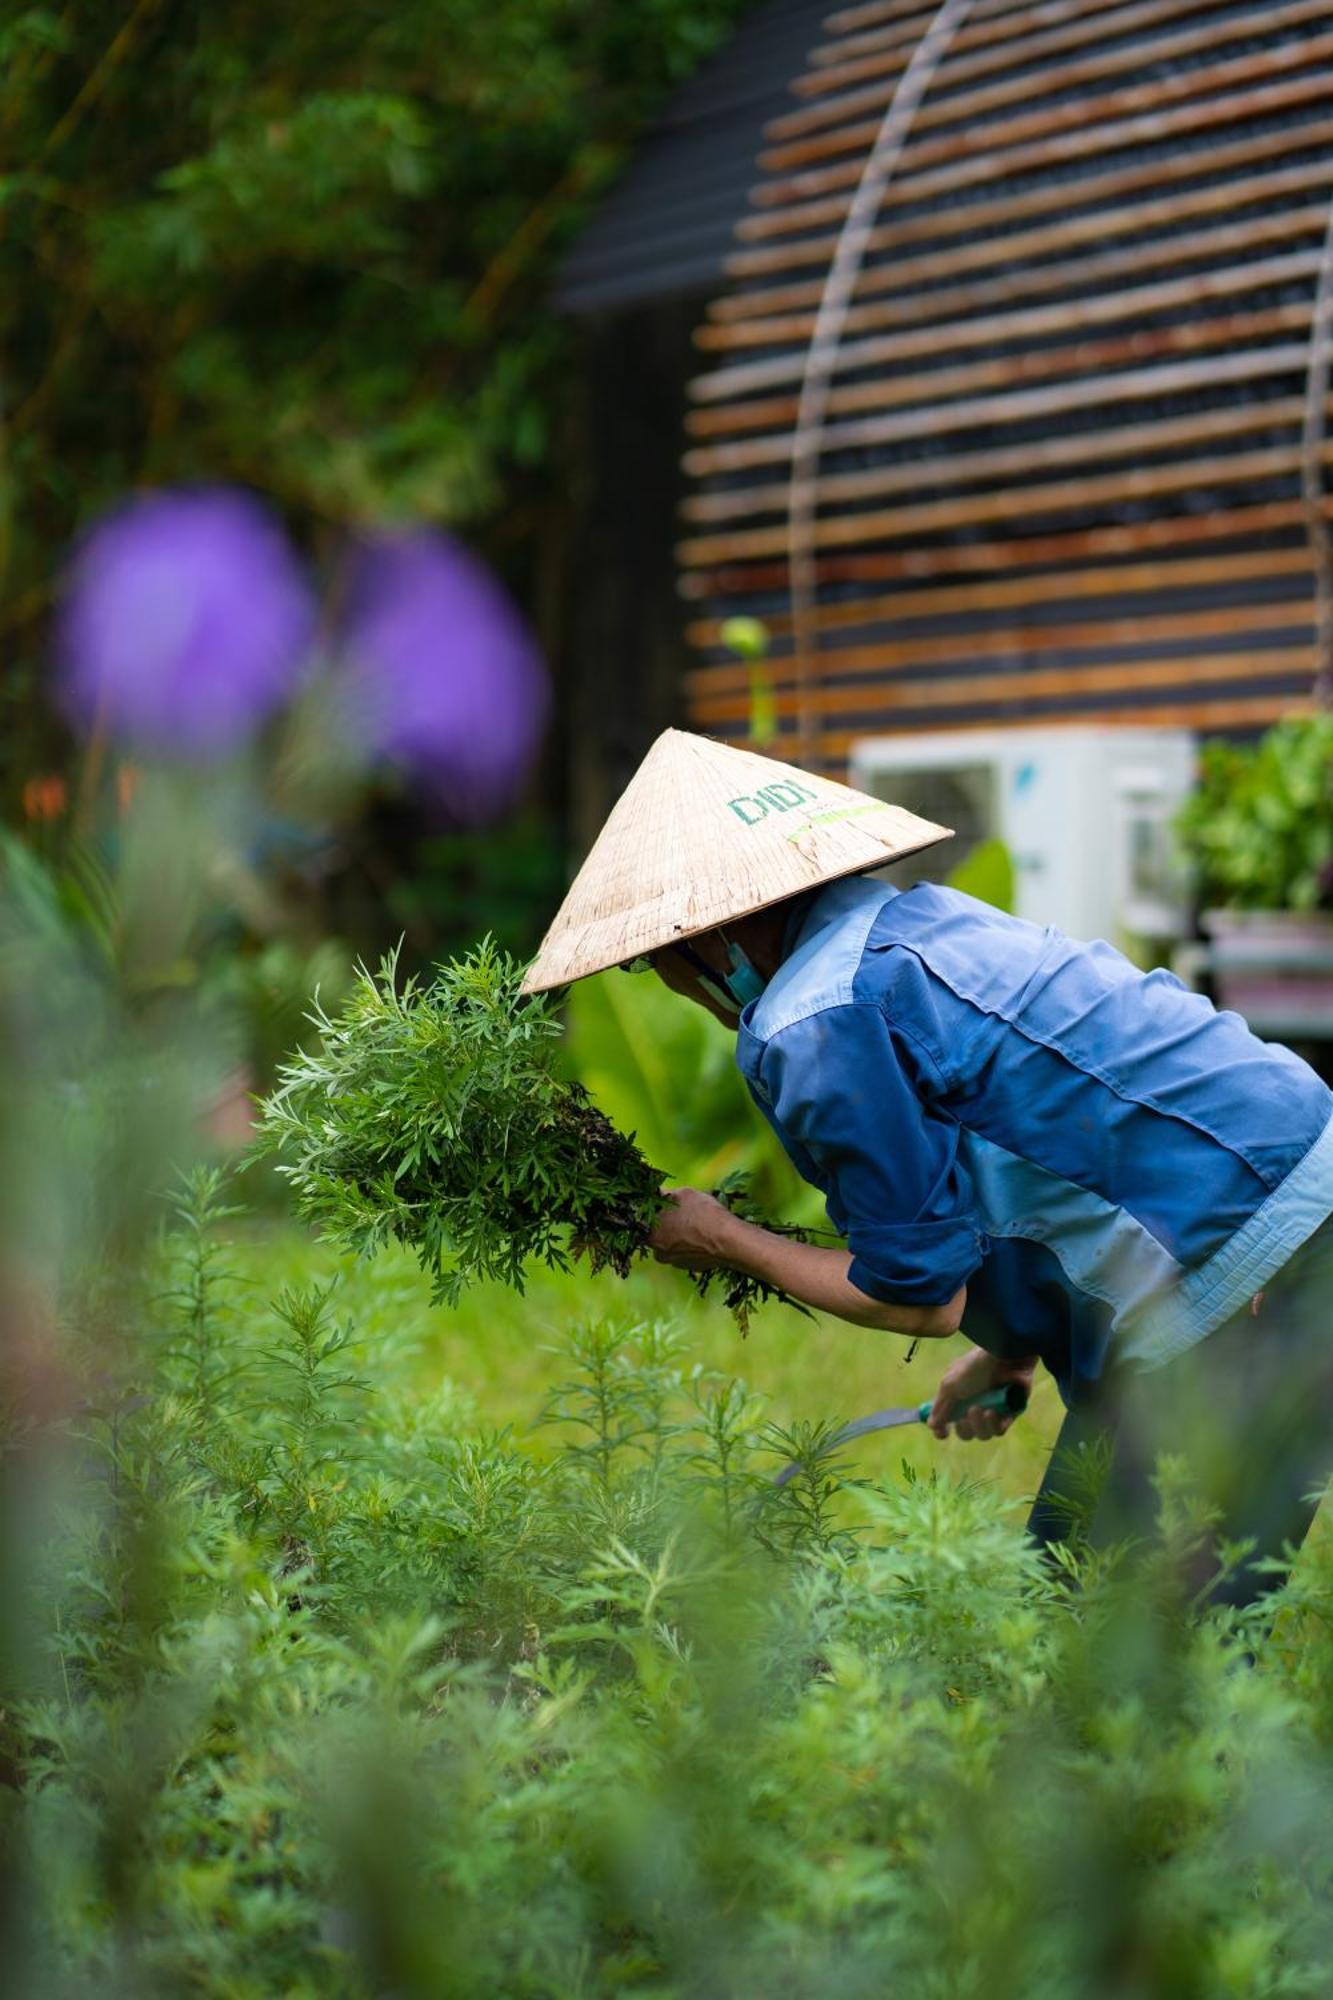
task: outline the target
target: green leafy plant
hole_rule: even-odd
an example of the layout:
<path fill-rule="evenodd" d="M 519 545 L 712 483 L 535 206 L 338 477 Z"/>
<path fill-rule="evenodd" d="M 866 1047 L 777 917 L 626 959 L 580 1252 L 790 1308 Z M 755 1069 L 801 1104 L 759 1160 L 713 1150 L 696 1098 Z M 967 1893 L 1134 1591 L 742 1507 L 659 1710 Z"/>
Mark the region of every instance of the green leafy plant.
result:
<path fill-rule="evenodd" d="M 1204 745 L 1199 784 L 1176 820 L 1177 832 L 1184 851 L 1196 871 L 1198 894 L 1202 904 L 1260 910 L 1310 910 L 1333 902 L 1333 714 L 1319 714 L 1278 723 L 1252 746 L 1217 740 Z"/>
<path fill-rule="evenodd" d="M 544 1427 L 531 1437 L 486 1432 L 446 1389 L 424 1396 L 416 1343 L 390 1325 L 376 1341 L 325 1282 L 294 1289 L 240 1257 L 226 1182 L 196 1174 L 181 1189 L 150 1285 L 136 1396 L 65 1426 L 77 1469 L 12 1610 L 38 1642 L 28 1667 L 0 1666 L 0 1740 L 5 1754 L 6 1976 L 15 1993 L 433 2000 L 736 2000 L 908 1994 L 927 2000 L 1319 2000 L 1326 1991 L 1333 1873 L 1333 1558 L 1317 1536 L 1271 1621 L 1191 1614 L 1167 1576 L 1193 1531 L 1187 1498 L 1170 1493 L 1163 1550 L 1046 1564 L 991 1485 L 943 1477 L 842 1481 L 827 1426 L 776 1434 L 742 1384 L 691 1369 L 669 1326 L 572 1325 L 563 1336 Z M 775 1490 L 771 1470 L 797 1445 L 803 1477 Z M 230 1365 L 198 1393 L 199 1356 L 227 1352 Z"/>
<path fill-rule="evenodd" d="M 776 739 L 779 725 L 776 696 L 771 676 L 763 665 L 769 650 L 769 634 L 763 623 L 752 617 L 737 616 L 723 621 L 719 633 L 720 643 L 747 665 L 750 703 L 749 740 L 754 747 L 764 749 Z"/>
<path fill-rule="evenodd" d="M 282 1067 L 278 1086 L 262 1107 L 258 1153 L 277 1158 L 301 1216 L 343 1246 L 364 1257 L 393 1239 L 411 1246 L 432 1278 L 435 1297 L 452 1303 L 475 1281 L 495 1278 L 522 1291 L 525 1265 L 533 1259 L 564 1270 L 576 1256 L 623 1276 L 647 1250 L 652 1224 L 663 1207 L 662 1175 L 561 1070 L 558 1017 L 548 999 L 521 997 L 523 966 L 488 942 L 441 968 L 427 986 L 410 976 L 399 990 L 396 953 L 384 958 L 377 978 L 362 968 L 349 1004 L 335 1019 L 316 1009 L 321 1046 Z M 694 1277 L 701 1295 L 717 1285 L 741 1324 L 773 1288 L 742 1273 L 709 1270 Z M 750 1209 L 743 1187 L 727 1182 L 720 1196 L 740 1212 Z"/>
<path fill-rule="evenodd" d="M 1016 896 L 1015 868 L 1011 851 L 1004 841 L 992 838 L 978 842 L 946 877 L 947 885 L 1010 914 L 1014 911 Z"/>
<path fill-rule="evenodd" d="M 715 46 L 744 0 L 625 0 L 613 7 L 578 7 L 569 0 L 403 0 L 382 18 L 331 12 L 314 32 L 307 7 L 281 3 L 260 15 L 241 0 L 151 0 L 123 12 L 17 3 L 0 15 L 0 121 L 9 136 L 0 190 L 0 334 L 6 354 L 5 504 L 0 516 L 5 642 L 0 778 L 11 787 L 60 745 L 54 716 L 31 696 L 47 660 L 46 610 L 69 540 L 89 518 L 131 487 L 215 479 L 258 487 L 312 534 L 389 518 L 501 524 L 496 550 L 520 580 L 538 554 L 547 505 L 567 484 L 550 471 L 571 388 L 573 346 L 551 306 L 551 267 L 664 94 Z"/>

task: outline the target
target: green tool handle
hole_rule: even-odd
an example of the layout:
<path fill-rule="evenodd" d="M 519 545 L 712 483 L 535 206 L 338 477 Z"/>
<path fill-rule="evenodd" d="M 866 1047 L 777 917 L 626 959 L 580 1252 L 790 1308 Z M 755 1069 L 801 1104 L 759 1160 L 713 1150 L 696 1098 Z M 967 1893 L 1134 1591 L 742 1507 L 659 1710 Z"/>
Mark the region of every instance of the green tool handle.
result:
<path fill-rule="evenodd" d="M 974 1410 L 993 1410 L 1012 1415 L 1022 1414 L 1027 1408 L 1029 1397 L 1028 1389 L 1022 1383 L 1012 1382 L 966 1400 L 957 1406 L 950 1420 L 952 1422 Z M 934 1398 L 920 1404 L 918 1414 L 923 1423 L 929 1421 L 934 1404 Z"/>

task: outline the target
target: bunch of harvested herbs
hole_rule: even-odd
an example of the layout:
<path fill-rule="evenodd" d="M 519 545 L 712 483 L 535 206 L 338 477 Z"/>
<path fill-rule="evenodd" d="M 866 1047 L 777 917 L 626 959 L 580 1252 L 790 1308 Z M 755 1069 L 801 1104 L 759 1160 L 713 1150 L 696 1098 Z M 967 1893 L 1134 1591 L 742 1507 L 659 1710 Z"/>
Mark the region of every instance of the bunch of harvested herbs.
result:
<path fill-rule="evenodd" d="M 334 1019 L 314 1008 L 323 1046 L 280 1067 L 278 1086 L 262 1105 L 257 1153 L 275 1155 L 302 1217 L 330 1239 L 363 1256 L 394 1239 L 411 1247 L 432 1279 L 432 1298 L 453 1303 L 469 1283 L 495 1277 L 522 1291 L 524 1267 L 533 1257 L 564 1270 L 577 1255 L 623 1276 L 643 1253 L 662 1202 L 662 1174 L 597 1110 L 582 1087 L 561 1074 L 557 1050 L 560 1025 L 546 997 L 520 997 L 523 967 L 489 942 L 440 969 L 427 986 L 410 977 L 399 992 L 396 953 L 384 958 L 377 978 L 361 968 L 350 1000 Z M 694 1278 L 701 1294 L 717 1284 L 744 1331 L 752 1308 L 775 1290 L 747 1274 L 714 1270 Z M 728 1185 L 718 1192 L 732 1207 L 745 1204 L 744 1191 Z"/>

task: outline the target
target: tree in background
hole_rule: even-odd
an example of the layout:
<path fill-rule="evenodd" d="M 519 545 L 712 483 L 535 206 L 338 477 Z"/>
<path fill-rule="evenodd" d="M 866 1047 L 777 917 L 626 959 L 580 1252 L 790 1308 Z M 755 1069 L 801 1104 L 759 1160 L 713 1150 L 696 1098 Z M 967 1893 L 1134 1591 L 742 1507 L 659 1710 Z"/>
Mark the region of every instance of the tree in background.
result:
<path fill-rule="evenodd" d="M 55 711 L 30 698 L 45 665 L 51 607 L 70 540 L 128 487 L 235 481 L 268 495 L 316 555 L 351 529 L 428 520 L 480 532 L 522 594 L 544 489 L 549 417 L 562 385 L 563 338 L 543 303 L 551 262 L 664 90 L 689 71 L 742 9 L 745 0 L 411 0 L 316 9 L 290 0 L 69 0 L 63 5 L 10 8 L 0 27 L 0 320 L 7 359 L 0 430 L 0 783 L 9 806 L 58 744 Z"/>

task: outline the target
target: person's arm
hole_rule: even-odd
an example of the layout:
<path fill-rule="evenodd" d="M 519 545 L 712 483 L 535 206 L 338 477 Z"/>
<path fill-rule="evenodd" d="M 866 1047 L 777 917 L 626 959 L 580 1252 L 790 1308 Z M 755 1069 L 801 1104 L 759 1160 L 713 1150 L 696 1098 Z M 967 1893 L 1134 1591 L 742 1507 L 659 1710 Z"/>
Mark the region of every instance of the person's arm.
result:
<path fill-rule="evenodd" d="M 860 1326 L 892 1331 L 914 1338 L 948 1337 L 959 1328 L 966 1297 L 965 1286 L 940 1305 L 899 1304 L 871 1297 L 851 1282 L 848 1274 L 853 1261 L 850 1252 L 807 1244 L 773 1233 L 732 1213 L 719 1200 L 696 1189 L 673 1190 L 649 1241 L 657 1261 L 687 1269 L 729 1268 L 739 1270 L 779 1288 L 802 1304 Z"/>
<path fill-rule="evenodd" d="M 819 1306 L 861 1325 L 900 1331 L 914 1338 L 943 1336 L 957 1329 L 968 1282 L 983 1261 L 986 1246 L 959 1153 L 959 1127 L 926 1100 L 935 1078 L 910 1049 L 900 1047 L 879 1006 L 850 1001 L 790 1023 L 768 1040 L 757 1063 L 751 1056 L 742 1063 L 753 1095 L 802 1176 L 823 1191 L 830 1218 L 848 1251 L 807 1251 L 800 1270 L 783 1258 L 784 1287 L 810 1302 L 802 1284 L 819 1283 Z M 762 1249 L 765 1276 L 778 1266 L 770 1239 Z"/>

